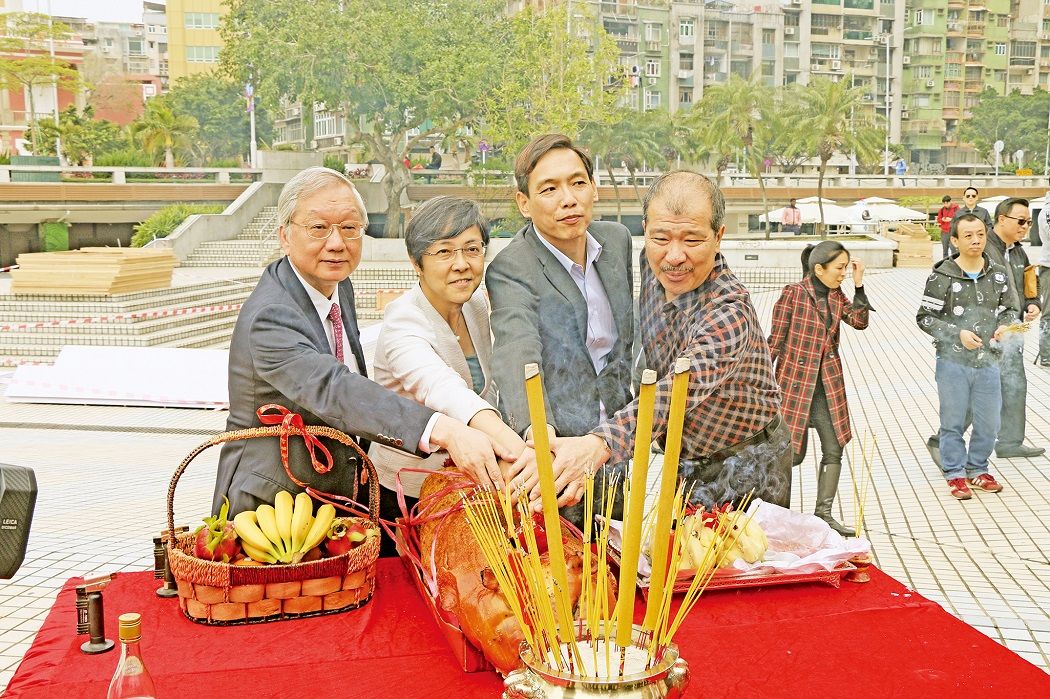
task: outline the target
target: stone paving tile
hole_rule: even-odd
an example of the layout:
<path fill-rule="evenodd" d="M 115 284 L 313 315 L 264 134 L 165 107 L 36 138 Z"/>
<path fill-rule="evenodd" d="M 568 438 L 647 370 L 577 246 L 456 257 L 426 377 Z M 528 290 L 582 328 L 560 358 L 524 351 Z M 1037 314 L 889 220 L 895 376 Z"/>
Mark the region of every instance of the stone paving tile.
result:
<path fill-rule="evenodd" d="M 845 450 L 850 471 L 860 475 L 863 445 L 874 455 L 864 524 L 879 567 L 1045 670 L 1050 665 L 1050 524 L 1042 514 L 1048 511 L 1050 459 L 993 459 L 993 470 L 1005 487 L 1001 495 L 978 495 L 966 503 L 953 500 L 925 447 L 925 439 L 937 426 L 932 346 L 913 321 L 927 271 L 903 269 L 868 273 L 865 286 L 876 310 L 868 331 L 844 329 L 842 353 L 856 442 Z M 152 537 L 166 526 L 166 492 L 172 473 L 188 452 L 224 425 L 224 412 L 142 408 L 14 405 L 0 399 L 0 424 L 4 425 L 3 461 L 34 467 L 40 488 L 27 559 L 13 581 L 0 581 L 0 689 L 7 684 L 62 583 L 70 576 L 152 568 Z M 176 521 L 191 524 L 209 508 L 218 447 L 198 455 L 179 482 L 175 504 Z M 1028 436 L 1032 444 L 1050 444 L 1050 371 L 1029 365 Z M 792 501 L 796 508 L 811 509 L 814 503 L 816 458 L 814 453 L 795 473 Z M 855 521 L 855 499 L 850 478 L 844 473 L 835 515 L 849 524 Z M 778 292 L 755 292 L 754 302 L 766 324 Z M 1035 354 L 1035 332 L 1028 337 L 1028 362 Z M 0 372 L 0 392 L 11 376 Z"/>

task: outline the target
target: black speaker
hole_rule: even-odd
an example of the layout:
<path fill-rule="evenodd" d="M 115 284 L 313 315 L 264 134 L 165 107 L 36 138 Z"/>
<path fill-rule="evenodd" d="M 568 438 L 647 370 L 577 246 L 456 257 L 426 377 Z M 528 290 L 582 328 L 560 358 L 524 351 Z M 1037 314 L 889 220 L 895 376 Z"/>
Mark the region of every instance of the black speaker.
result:
<path fill-rule="evenodd" d="M 28 468 L 14 465 L 0 464 L 0 579 L 9 579 L 13 577 L 25 558 L 29 534 L 38 490 L 34 471 Z"/>

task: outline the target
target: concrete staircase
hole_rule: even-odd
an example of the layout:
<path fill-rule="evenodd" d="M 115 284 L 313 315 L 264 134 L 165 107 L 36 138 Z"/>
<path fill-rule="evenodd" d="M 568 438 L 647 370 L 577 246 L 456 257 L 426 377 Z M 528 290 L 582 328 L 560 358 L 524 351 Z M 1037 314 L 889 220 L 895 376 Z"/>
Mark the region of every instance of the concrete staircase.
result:
<path fill-rule="evenodd" d="M 28 362 L 52 362 L 64 345 L 227 348 L 239 309 L 256 284 L 257 275 L 232 279 L 197 283 L 165 289 L 107 296 L 71 295 L 26 296 L 0 295 L 0 366 L 11 366 Z"/>
<path fill-rule="evenodd" d="M 269 206 L 263 208 L 243 230 L 234 238 L 229 240 L 203 243 L 197 246 L 186 260 L 181 263 L 185 267 L 246 267 L 261 268 L 281 254 L 280 248 L 276 232 L 276 206 Z"/>

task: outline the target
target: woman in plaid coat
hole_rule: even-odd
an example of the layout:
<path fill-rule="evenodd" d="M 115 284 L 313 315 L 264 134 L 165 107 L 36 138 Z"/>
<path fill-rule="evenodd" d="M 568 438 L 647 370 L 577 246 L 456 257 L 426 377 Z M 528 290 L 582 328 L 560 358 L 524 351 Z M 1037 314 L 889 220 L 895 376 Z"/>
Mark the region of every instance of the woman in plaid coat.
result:
<path fill-rule="evenodd" d="M 854 536 L 855 532 L 834 519 L 830 511 L 838 488 L 843 448 L 852 438 L 841 362 L 839 352 L 840 320 L 861 331 L 868 326 L 870 308 L 862 285 L 864 266 L 860 260 L 851 260 L 848 251 L 837 241 L 826 241 L 814 246 L 807 246 L 802 255 L 804 277 L 802 281 L 786 286 L 774 308 L 771 334 L 768 342 L 782 396 L 782 413 L 791 434 L 796 466 L 803 460 L 806 450 L 808 428 L 816 429 L 821 445 L 821 454 L 815 514 L 844 536 Z M 850 301 L 840 289 L 848 270 L 852 270 L 855 292 L 854 301 Z"/>

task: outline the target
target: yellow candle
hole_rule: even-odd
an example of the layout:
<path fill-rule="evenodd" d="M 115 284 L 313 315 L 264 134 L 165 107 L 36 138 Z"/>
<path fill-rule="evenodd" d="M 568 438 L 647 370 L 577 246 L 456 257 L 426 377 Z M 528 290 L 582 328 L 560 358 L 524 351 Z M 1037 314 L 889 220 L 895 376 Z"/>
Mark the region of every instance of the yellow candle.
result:
<path fill-rule="evenodd" d="M 634 454 L 631 469 L 629 492 L 629 503 L 625 503 L 626 507 L 623 525 L 623 534 L 617 604 L 616 608 L 617 620 L 616 642 L 621 648 L 631 644 L 634 604 L 644 513 L 644 509 L 651 442 L 652 423 L 657 373 L 648 369 L 643 372 L 639 392 Z"/>
<path fill-rule="evenodd" d="M 681 441 L 688 387 L 690 363 L 688 358 L 680 357 L 675 362 L 673 376 L 662 474 L 652 546 L 652 571 L 643 629 L 647 631 L 654 631 L 664 600 L 668 546 L 681 447 Z"/>
<path fill-rule="evenodd" d="M 555 581 L 554 601 L 557 612 L 556 619 L 561 623 L 567 616 L 571 619 L 570 606 L 567 597 L 568 588 L 566 567 L 557 502 L 557 495 L 553 470 L 543 395 L 543 386 L 538 364 L 530 363 L 525 365 L 525 386 L 532 428 L 532 439 L 535 451 L 541 498 L 551 571 Z M 559 640 L 564 643 L 572 642 L 572 627 L 565 628 L 559 622 Z"/>

